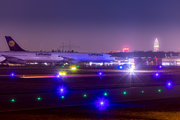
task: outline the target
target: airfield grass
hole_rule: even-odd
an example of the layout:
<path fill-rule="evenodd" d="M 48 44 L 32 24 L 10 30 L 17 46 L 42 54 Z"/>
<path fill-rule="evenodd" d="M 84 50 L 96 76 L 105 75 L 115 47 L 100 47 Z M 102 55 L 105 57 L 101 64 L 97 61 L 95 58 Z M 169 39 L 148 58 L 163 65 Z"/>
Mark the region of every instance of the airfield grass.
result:
<path fill-rule="evenodd" d="M 110 109 L 103 111 L 93 110 L 87 107 L 73 107 L 44 109 L 36 110 L 17 111 L 15 112 L 4 112 L 0 113 L 0 119 L 5 120 L 65 120 L 63 119 L 72 120 L 81 120 L 100 119 L 129 120 L 140 120 L 138 119 L 145 120 L 180 120 L 180 103 L 176 104 L 167 104 L 152 106 L 139 107 L 129 108 L 120 108 Z"/>

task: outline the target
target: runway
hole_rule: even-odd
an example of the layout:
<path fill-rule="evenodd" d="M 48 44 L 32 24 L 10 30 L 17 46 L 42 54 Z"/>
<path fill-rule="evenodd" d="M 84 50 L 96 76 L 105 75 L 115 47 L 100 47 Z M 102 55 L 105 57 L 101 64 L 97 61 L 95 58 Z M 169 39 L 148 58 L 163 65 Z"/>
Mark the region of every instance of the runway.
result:
<path fill-rule="evenodd" d="M 176 70 L 170 69 L 163 70 L 155 69 L 145 70 L 145 72 L 141 72 L 136 69 L 132 74 L 127 70 L 119 70 L 115 68 L 96 69 L 79 68 L 76 72 L 66 68 L 62 69 L 58 68 L 16 68 L 10 68 L 0 68 L 0 86 L 1 84 L 0 93 L 0 106 L 1 104 L 0 110 L 1 112 L 10 111 L 24 110 L 35 109 L 48 108 L 61 107 L 72 106 L 91 105 L 98 109 L 99 103 L 103 102 L 103 106 L 108 107 L 115 103 L 134 101 L 150 100 L 163 99 L 169 98 L 180 97 L 179 90 L 180 92 L 180 82 L 179 80 L 180 72 L 177 68 Z M 68 75 L 64 76 L 57 77 L 58 71 L 66 71 Z M 14 75 L 10 76 L 13 71 Z M 159 73 L 157 77 L 155 73 Z M 103 74 L 99 74 L 100 71 Z M 168 85 L 169 82 L 172 85 Z M 100 108 L 102 107 L 100 104 Z"/>

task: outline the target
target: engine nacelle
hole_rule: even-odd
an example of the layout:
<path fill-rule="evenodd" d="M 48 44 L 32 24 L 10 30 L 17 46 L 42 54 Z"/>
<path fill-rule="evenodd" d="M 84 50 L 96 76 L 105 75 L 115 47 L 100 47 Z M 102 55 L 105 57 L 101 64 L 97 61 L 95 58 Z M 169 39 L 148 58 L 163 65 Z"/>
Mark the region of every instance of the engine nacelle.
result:
<path fill-rule="evenodd" d="M 7 60 L 10 64 L 11 63 L 24 64 L 26 64 L 26 61 L 18 59 L 19 58 L 7 58 Z"/>
<path fill-rule="evenodd" d="M 5 59 L 5 57 L 1 56 L 0 57 L 0 62 L 3 62 Z"/>
<path fill-rule="evenodd" d="M 70 63 L 77 64 L 78 62 L 78 60 L 69 60 L 68 62 Z"/>
<path fill-rule="evenodd" d="M 18 60 L 18 62 L 16 63 L 21 64 L 26 64 L 27 62 L 23 60 Z"/>
<path fill-rule="evenodd" d="M 18 61 L 18 59 L 16 58 L 7 58 L 7 61 L 10 63 L 17 63 Z"/>
<path fill-rule="evenodd" d="M 67 61 L 65 62 L 69 61 L 69 58 L 63 58 L 63 61 Z"/>

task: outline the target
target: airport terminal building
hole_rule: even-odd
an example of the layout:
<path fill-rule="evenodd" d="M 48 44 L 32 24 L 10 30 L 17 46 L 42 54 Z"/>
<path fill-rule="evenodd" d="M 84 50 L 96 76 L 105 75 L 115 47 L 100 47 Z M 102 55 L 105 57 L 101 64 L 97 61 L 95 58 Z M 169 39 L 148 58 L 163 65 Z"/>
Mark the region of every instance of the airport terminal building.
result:
<path fill-rule="evenodd" d="M 163 58 L 162 61 L 162 65 L 167 66 L 180 66 L 180 56 L 172 56 L 168 58 Z"/>

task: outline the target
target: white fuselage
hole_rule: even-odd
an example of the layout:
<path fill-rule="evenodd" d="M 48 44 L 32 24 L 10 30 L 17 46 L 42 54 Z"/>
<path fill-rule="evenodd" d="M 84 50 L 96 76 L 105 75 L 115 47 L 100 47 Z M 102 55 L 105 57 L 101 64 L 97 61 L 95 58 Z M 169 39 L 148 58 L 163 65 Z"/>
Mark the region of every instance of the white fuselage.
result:
<path fill-rule="evenodd" d="M 10 51 L 5 52 L 0 52 L 1 57 L 2 59 L 6 58 L 16 58 L 20 60 L 23 60 L 29 62 L 60 62 L 64 60 L 65 58 L 70 59 L 77 60 L 79 62 L 109 62 L 114 60 L 114 58 L 107 54 L 97 53 L 69 53 L 53 52 L 33 52 L 21 51 L 23 52 L 17 51 Z M 2 58 L 3 57 L 5 58 Z"/>

